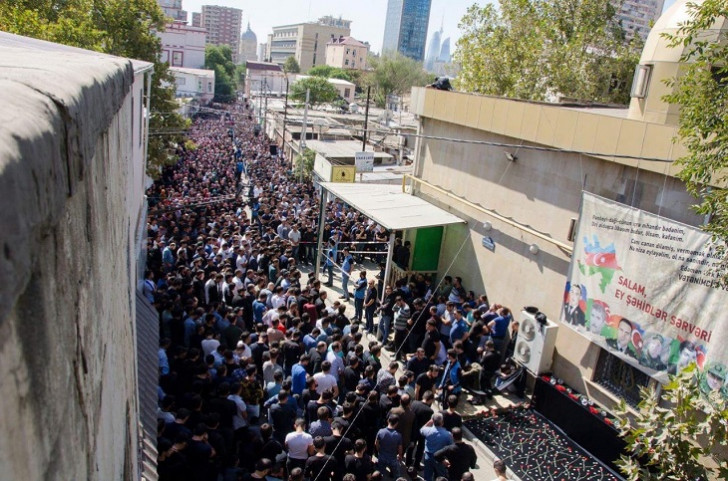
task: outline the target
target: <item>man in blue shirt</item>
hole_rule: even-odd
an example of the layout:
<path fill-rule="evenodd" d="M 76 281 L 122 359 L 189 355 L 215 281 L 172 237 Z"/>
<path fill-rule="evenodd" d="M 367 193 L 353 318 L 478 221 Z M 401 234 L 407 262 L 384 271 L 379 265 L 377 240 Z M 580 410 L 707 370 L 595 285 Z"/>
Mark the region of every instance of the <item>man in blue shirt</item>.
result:
<path fill-rule="evenodd" d="M 391 477 L 396 480 L 400 475 L 400 462 L 403 452 L 403 446 L 402 435 L 396 430 L 399 423 L 399 416 L 396 414 L 391 414 L 388 420 L 388 426 L 379 430 L 376 436 L 375 442 L 375 446 L 378 452 L 377 468 L 382 474 L 386 474 L 386 469 L 389 468 Z"/>
<path fill-rule="evenodd" d="M 333 287 L 333 267 L 337 257 L 337 248 L 335 243 L 333 239 L 330 239 L 329 244 L 329 248 L 325 250 L 324 255 L 324 268 L 327 274 L 327 281 L 324 285 L 328 287 Z"/>
<path fill-rule="evenodd" d="M 293 365 L 291 372 L 292 383 L 291 392 L 294 394 L 301 395 L 303 391 L 306 387 L 307 367 L 310 361 L 310 356 L 304 354 L 299 357 L 299 362 Z"/>
<path fill-rule="evenodd" d="M 253 302 L 253 317 L 256 324 L 263 322 L 263 316 L 266 310 L 266 306 L 267 294 L 260 294 L 258 300 Z"/>
<path fill-rule="evenodd" d="M 512 318 L 510 311 L 507 307 L 501 307 L 497 312 L 498 315 L 487 324 L 491 332 L 490 333 L 496 348 L 500 352 L 502 352 L 505 345 L 508 327 Z"/>
<path fill-rule="evenodd" d="M 454 316 L 455 318 L 452 325 L 450 333 L 450 342 L 453 346 L 458 339 L 464 341 L 467 339 L 469 332 L 468 324 L 463 316 L 461 311 L 455 309 Z"/>
<path fill-rule="evenodd" d="M 355 316 L 357 322 L 362 322 L 363 313 L 364 301 L 366 293 L 367 284 L 366 271 L 361 270 L 359 279 L 355 282 L 354 287 Z"/>
<path fill-rule="evenodd" d="M 425 439 L 424 471 L 423 476 L 425 481 L 433 481 L 434 477 L 439 476 L 447 476 L 445 466 L 435 460 L 435 453 L 441 449 L 453 443 L 454 441 L 452 435 L 443 426 L 443 417 L 441 413 L 435 413 L 430 420 L 421 428 L 420 433 Z"/>
<path fill-rule="evenodd" d="M 343 251 L 344 258 L 342 266 L 342 287 L 343 293 L 342 297 L 345 302 L 349 302 L 350 296 L 348 290 L 348 286 L 350 275 L 353 269 L 354 259 L 346 247 Z"/>

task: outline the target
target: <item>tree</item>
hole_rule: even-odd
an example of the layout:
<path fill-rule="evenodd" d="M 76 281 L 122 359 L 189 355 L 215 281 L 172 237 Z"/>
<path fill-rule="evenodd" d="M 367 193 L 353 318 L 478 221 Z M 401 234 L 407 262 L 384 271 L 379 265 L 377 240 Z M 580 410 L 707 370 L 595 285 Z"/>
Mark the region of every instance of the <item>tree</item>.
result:
<path fill-rule="evenodd" d="M 620 424 L 620 433 L 627 443 L 627 449 L 631 456 L 623 456 L 617 463 L 629 481 L 695 480 L 728 479 L 728 460 L 716 454 L 716 449 L 723 449 L 728 441 L 728 405 L 722 393 L 715 391 L 707 395 L 700 388 L 700 381 L 694 364 L 672 378 L 662 389 L 662 395 L 658 397 L 654 391 L 643 390 L 643 398 L 638 407 L 638 412 L 634 419 L 630 420 L 626 405 L 622 403 L 619 414 L 623 419 Z"/>
<path fill-rule="evenodd" d="M 285 61 L 283 66 L 283 70 L 286 74 L 293 73 L 300 73 L 300 67 L 294 56 L 289 56 Z"/>
<path fill-rule="evenodd" d="M 381 107 L 385 105 L 387 97 L 391 94 L 401 95 L 409 92 L 412 86 L 421 86 L 431 83 L 431 76 L 424 71 L 422 64 L 398 53 L 386 54 L 380 57 L 370 57 L 368 63 L 373 69 L 366 78 L 366 83 L 374 88 L 374 98 L 377 105 Z"/>
<path fill-rule="evenodd" d="M 232 60 L 232 53 L 231 48 L 225 45 L 221 46 L 208 45 L 205 51 L 205 68 L 211 70 L 215 70 L 215 91 L 214 102 L 227 103 L 235 101 L 236 67 Z"/>
<path fill-rule="evenodd" d="M 150 97 L 150 132 L 165 134 L 149 136 L 147 172 L 154 177 L 161 166 L 175 162 L 175 146 L 184 141 L 184 136 L 178 133 L 187 127 L 187 121 L 176 113 L 178 106 L 175 100 L 174 80 L 169 72 L 167 64 L 160 61 L 161 42 L 154 32 L 163 30 L 166 18 L 155 0 L 7 0 L 0 3 L 0 30 L 73 46 L 154 63 L 154 69 Z"/>
<path fill-rule="evenodd" d="M 312 150 L 307 148 L 304 151 L 303 155 L 299 154 L 296 157 L 296 169 L 295 176 L 298 178 L 310 179 L 312 173 L 314 168 L 315 157 L 316 153 Z"/>
<path fill-rule="evenodd" d="M 695 207 L 696 212 L 708 218 L 709 222 L 703 227 L 712 235 L 716 247 L 722 256 L 723 284 L 728 284 L 726 277 L 728 258 L 726 254 L 726 242 L 728 238 L 728 191 L 725 187 L 728 176 L 728 110 L 726 106 L 728 99 L 728 45 L 726 41 L 726 32 L 706 34 L 716 21 L 728 17 L 728 4 L 723 0 L 707 0 L 701 4 L 687 4 L 693 16 L 682 25 L 677 32 L 669 38 L 674 46 L 688 46 L 682 59 L 685 63 L 678 77 L 667 82 L 674 87 L 673 93 L 665 97 L 666 101 L 680 106 L 678 136 L 689 153 L 677 162 L 683 166 L 679 176 L 686 184 L 689 192 L 700 200 Z"/>
<path fill-rule="evenodd" d="M 558 95 L 579 100 L 616 103 L 628 103 L 632 75 L 641 51 L 641 41 L 637 35 L 632 43 L 625 43 L 624 33 L 615 21 L 615 9 L 612 3 L 599 0 L 499 0 L 499 7 L 489 4 L 482 7 L 475 5 L 470 7 L 459 24 L 463 34 L 457 43 L 454 59 L 462 68 L 456 82 L 456 88 L 473 92 L 533 100 L 546 100 Z"/>
<path fill-rule="evenodd" d="M 353 77 L 348 71 L 343 69 L 327 65 L 319 65 L 311 68 L 306 74 L 312 76 L 317 76 L 325 78 L 334 78 L 344 80 L 351 82 Z"/>
<path fill-rule="evenodd" d="M 296 101 L 305 102 L 307 88 L 310 92 L 309 99 L 309 104 L 314 105 L 333 102 L 339 98 L 338 90 L 325 78 L 312 76 L 296 81 L 291 87 L 291 98 Z"/>

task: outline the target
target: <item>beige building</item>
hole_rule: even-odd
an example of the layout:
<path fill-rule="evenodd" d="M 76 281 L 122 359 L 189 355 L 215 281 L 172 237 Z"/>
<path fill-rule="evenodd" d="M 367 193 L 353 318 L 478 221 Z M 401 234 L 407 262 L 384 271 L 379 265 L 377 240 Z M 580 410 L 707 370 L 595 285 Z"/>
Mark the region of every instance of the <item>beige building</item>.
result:
<path fill-rule="evenodd" d="M 233 63 L 238 63 L 238 55 L 242 21 L 242 10 L 240 9 L 213 5 L 203 5 L 201 9 L 201 14 L 200 18 L 201 26 L 205 28 L 207 32 L 207 45 L 225 45 L 229 46 L 232 52 Z M 194 14 L 193 16 L 193 26 L 194 24 Z"/>
<path fill-rule="evenodd" d="M 330 40 L 326 46 L 326 65 L 343 69 L 367 70 L 367 58 L 370 47 L 368 43 L 363 43 L 351 37 L 338 37 Z"/>
<path fill-rule="evenodd" d="M 256 34 L 251 29 L 248 21 L 247 30 L 242 35 L 240 41 L 238 53 L 238 63 L 242 64 L 248 61 L 258 61 L 258 56 L 257 52 L 258 46 Z"/>
<path fill-rule="evenodd" d="M 351 21 L 327 17 L 320 18 L 317 22 L 311 22 L 273 27 L 273 33 L 268 35 L 265 60 L 282 66 L 288 57 L 294 56 L 299 65 L 303 74 L 313 66 L 326 64 L 326 50 L 327 44 L 331 39 L 350 35 L 350 27 Z"/>
<path fill-rule="evenodd" d="M 463 277 L 465 287 L 479 293 L 485 292 L 491 301 L 510 306 L 516 313 L 526 306 L 537 306 L 554 321 L 560 318 L 566 279 L 573 251 L 572 224 L 579 216 L 582 190 L 690 225 L 699 226 L 704 220 L 690 209 L 695 202 L 676 175 L 681 168 L 673 162 L 687 153 L 684 146 L 673 141 L 677 134 L 677 108 L 661 101 L 668 88 L 662 81 L 678 73 L 681 49 L 670 49 L 660 34 L 673 30 L 686 17 L 685 2 L 677 2 L 653 27 L 641 58 L 630 108 L 571 107 L 423 88 L 412 89 L 412 110 L 420 117 L 419 134 L 429 138 L 420 138 L 416 151 L 414 179 L 409 182 L 414 193 L 466 220 L 467 224 L 446 227 L 439 262 L 441 271 L 452 264 L 451 275 Z M 553 368 L 558 377 L 606 407 L 612 407 L 622 395 L 603 377 L 626 375 L 639 385 L 656 382 L 574 331 L 563 326 L 558 332 Z M 707 36 L 716 38 L 717 29 Z"/>

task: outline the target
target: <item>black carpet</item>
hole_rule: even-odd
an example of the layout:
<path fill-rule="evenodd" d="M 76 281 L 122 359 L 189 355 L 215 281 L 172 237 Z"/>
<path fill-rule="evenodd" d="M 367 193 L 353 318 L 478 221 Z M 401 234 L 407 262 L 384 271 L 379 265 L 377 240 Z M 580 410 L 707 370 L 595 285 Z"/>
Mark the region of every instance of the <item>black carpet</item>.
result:
<path fill-rule="evenodd" d="M 501 414 L 491 415 L 487 417 L 481 416 L 464 421 L 464 425 L 504 462 L 522 481 L 562 481 L 581 480 L 598 481 L 602 480 L 619 481 L 623 479 L 584 450 L 538 412 L 532 409 L 519 409 Z"/>

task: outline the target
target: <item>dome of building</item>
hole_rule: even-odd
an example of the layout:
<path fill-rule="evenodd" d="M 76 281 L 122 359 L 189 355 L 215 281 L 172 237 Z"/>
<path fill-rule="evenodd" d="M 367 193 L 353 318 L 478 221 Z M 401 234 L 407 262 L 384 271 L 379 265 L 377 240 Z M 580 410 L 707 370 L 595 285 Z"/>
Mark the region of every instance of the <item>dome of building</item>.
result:
<path fill-rule="evenodd" d="M 632 93 L 628 117 L 632 119 L 664 124 L 676 125 L 679 118 L 679 106 L 666 103 L 662 100 L 665 95 L 671 93 L 673 87 L 666 85 L 664 81 L 677 76 L 683 63 L 682 56 L 690 50 L 691 46 L 678 45 L 672 48 L 669 41 L 664 35 L 676 35 L 681 25 L 693 18 L 690 5 L 700 6 L 705 0 L 677 0 L 655 23 L 648 36 L 633 80 Z M 721 18 L 699 36 L 701 41 L 713 42 L 717 40 L 721 32 L 728 30 L 728 20 Z"/>
<path fill-rule="evenodd" d="M 250 27 L 250 23 L 248 21 L 247 29 L 241 36 L 241 40 L 255 43 L 257 46 L 257 38 L 256 34 L 252 31 Z"/>

